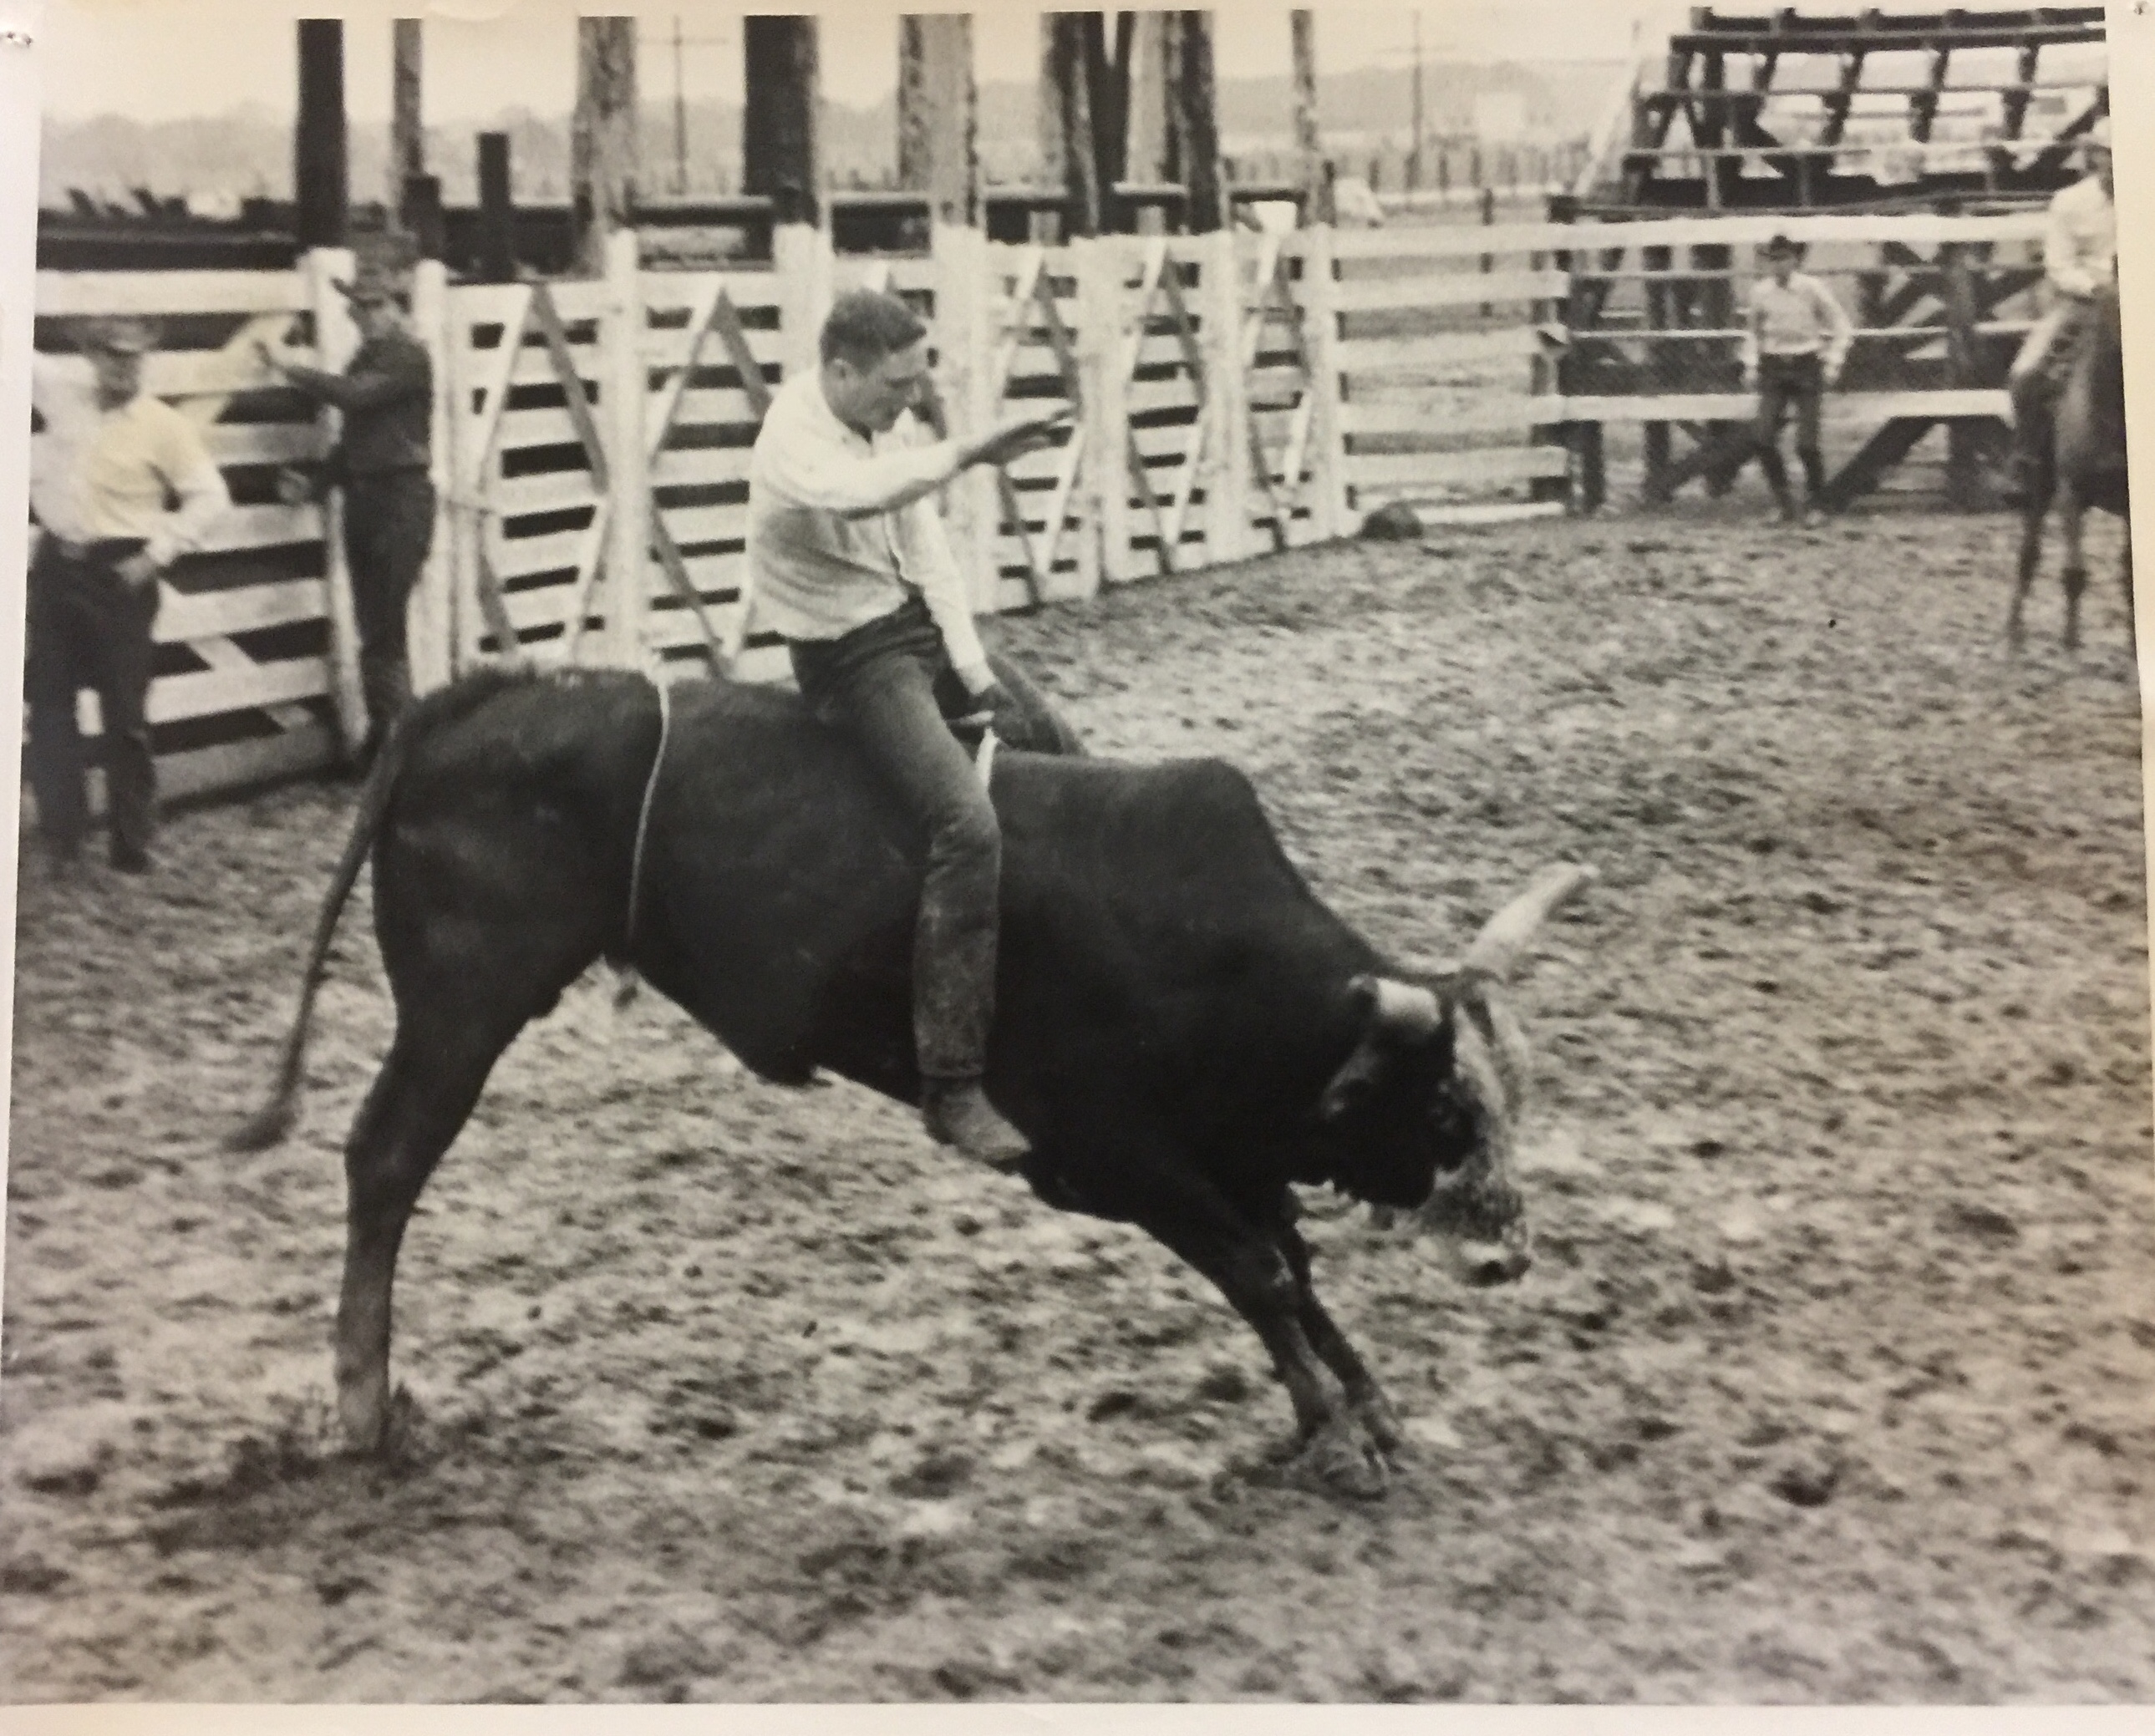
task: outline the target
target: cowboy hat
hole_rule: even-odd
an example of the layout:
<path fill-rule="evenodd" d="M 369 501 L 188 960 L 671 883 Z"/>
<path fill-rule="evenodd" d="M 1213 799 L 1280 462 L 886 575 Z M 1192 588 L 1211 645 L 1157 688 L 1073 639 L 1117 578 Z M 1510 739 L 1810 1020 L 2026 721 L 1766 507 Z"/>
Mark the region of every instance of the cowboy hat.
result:
<path fill-rule="evenodd" d="M 332 279 L 333 287 L 354 305 L 378 305 L 397 302 L 401 298 L 402 289 L 389 271 L 369 261 L 360 265 L 350 279 Z"/>
<path fill-rule="evenodd" d="M 1764 243 L 1762 251 L 1765 257 L 1801 258 L 1804 251 L 1803 245 L 1785 233 L 1775 233 Z"/>
<path fill-rule="evenodd" d="M 140 355 L 156 347 L 156 331 L 148 320 L 137 317 L 123 315 L 97 318 L 86 322 L 81 332 L 79 346 L 84 353 L 121 355 Z"/>

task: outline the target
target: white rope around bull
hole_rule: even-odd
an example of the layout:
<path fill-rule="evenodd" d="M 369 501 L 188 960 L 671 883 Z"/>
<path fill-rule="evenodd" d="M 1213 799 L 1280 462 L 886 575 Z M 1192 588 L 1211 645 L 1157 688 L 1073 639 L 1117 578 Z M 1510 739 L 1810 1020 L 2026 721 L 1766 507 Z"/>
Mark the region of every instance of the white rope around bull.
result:
<path fill-rule="evenodd" d="M 615 1004 L 624 1006 L 635 994 L 639 977 L 628 952 L 632 946 L 640 909 L 647 841 L 656 791 L 670 735 L 671 713 L 669 683 L 648 675 L 659 703 L 660 725 L 659 738 L 642 794 L 632 850 L 631 875 L 622 940 L 622 954 L 617 965 L 617 980 Z"/>

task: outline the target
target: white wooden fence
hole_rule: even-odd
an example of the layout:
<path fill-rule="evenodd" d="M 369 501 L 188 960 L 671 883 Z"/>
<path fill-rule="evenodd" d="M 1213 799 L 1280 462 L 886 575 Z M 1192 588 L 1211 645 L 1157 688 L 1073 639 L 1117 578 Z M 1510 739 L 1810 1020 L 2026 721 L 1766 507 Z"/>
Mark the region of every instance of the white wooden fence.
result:
<path fill-rule="evenodd" d="M 969 473 L 944 491 L 944 508 L 984 612 L 1087 597 L 1105 587 L 1351 534 L 1374 506 L 1404 500 L 1435 522 L 1559 513 L 1574 503 L 1583 447 L 1599 467 L 1600 424 L 1741 417 L 1740 394 L 1564 396 L 1558 388 L 1583 273 L 1659 280 L 1651 248 L 1757 245 L 1769 227 L 1824 242 L 1889 245 L 1918 273 L 1917 245 L 2026 246 L 2031 220 L 1825 217 L 1760 223 L 1738 218 L 1596 226 L 1530 224 L 1098 237 L 1054 247 L 991 245 L 974 231 L 939 227 L 927 257 L 835 259 L 815 233 L 781 231 L 777 264 L 718 271 L 646 269 L 633 236 L 617 237 L 601 280 L 449 286 L 438 265 L 418 269 L 412 319 L 435 356 L 435 477 L 443 514 L 412 613 L 414 676 L 423 690 L 510 647 L 533 661 L 729 666 L 745 679 L 781 677 L 783 652 L 753 631 L 744 559 L 748 454 L 773 390 L 814 360 L 818 326 L 833 290 L 865 283 L 905 295 L 929 322 L 942 411 L 961 430 L 1025 407 L 1072 402 L 1078 412 L 1057 444 L 994 474 Z M 126 310 L 161 315 L 166 332 L 147 383 L 201 422 L 240 503 L 207 549 L 166 578 L 151 710 L 167 790 L 182 794 L 243 784 L 327 763 L 363 724 L 335 510 L 274 504 L 273 467 L 320 453 L 330 422 L 260 375 L 251 346 L 308 317 L 325 365 L 340 365 L 353 342 L 343 303 L 327 286 L 350 258 L 318 253 L 294 273 L 39 275 L 40 340 L 59 344 L 58 319 Z M 2003 408 L 1994 389 L 1876 395 L 1878 416 L 1973 417 Z M 1628 333 L 1599 314 L 1595 344 L 1734 343 L 1731 331 Z"/>

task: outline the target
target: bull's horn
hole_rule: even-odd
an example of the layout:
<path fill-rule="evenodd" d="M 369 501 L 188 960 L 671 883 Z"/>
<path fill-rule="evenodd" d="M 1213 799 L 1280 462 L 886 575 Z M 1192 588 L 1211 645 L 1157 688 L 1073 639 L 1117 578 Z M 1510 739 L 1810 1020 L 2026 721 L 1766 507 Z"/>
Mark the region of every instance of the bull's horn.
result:
<path fill-rule="evenodd" d="M 1442 1012 L 1436 994 L 1426 987 L 1380 978 L 1375 984 L 1374 1024 L 1398 1039 L 1421 1039 L 1435 1033 L 1441 1024 Z"/>
<path fill-rule="evenodd" d="M 1542 870 L 1525 890 L 1489 919 L 1473 941 L 1458 967 L 1461 974 L 1506 981 L 1514 973 L 1542 925 L 1554 911 L 1597 876 L 1595 869 L 1584 865 L 1558 864 Z"/>

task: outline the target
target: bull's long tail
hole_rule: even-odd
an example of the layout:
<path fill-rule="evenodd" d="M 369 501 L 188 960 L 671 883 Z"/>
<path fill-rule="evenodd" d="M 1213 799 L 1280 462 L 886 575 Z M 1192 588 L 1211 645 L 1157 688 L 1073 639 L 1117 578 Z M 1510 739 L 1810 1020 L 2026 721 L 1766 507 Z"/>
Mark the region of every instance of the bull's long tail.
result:
<path fill-rule="evenodd" d="M 507 685 L 530 678 L 524 670 L 494 667 L 422 700 L 388 733 L 361 793 L 352 830 L 318 917 L 293 1025 L 286 1035 L 272 1090 L 262 1107 L 227 1137 L 228 1148 L 243 1151 L 262 1151 L 280 1141 L 288 1134 L 296 1113 L 315 1000 L 324 976 L 327 954 L 345 904 L 378 836 L 400 775 L 417 741 L 445 723 L 467 714 Z"/>

